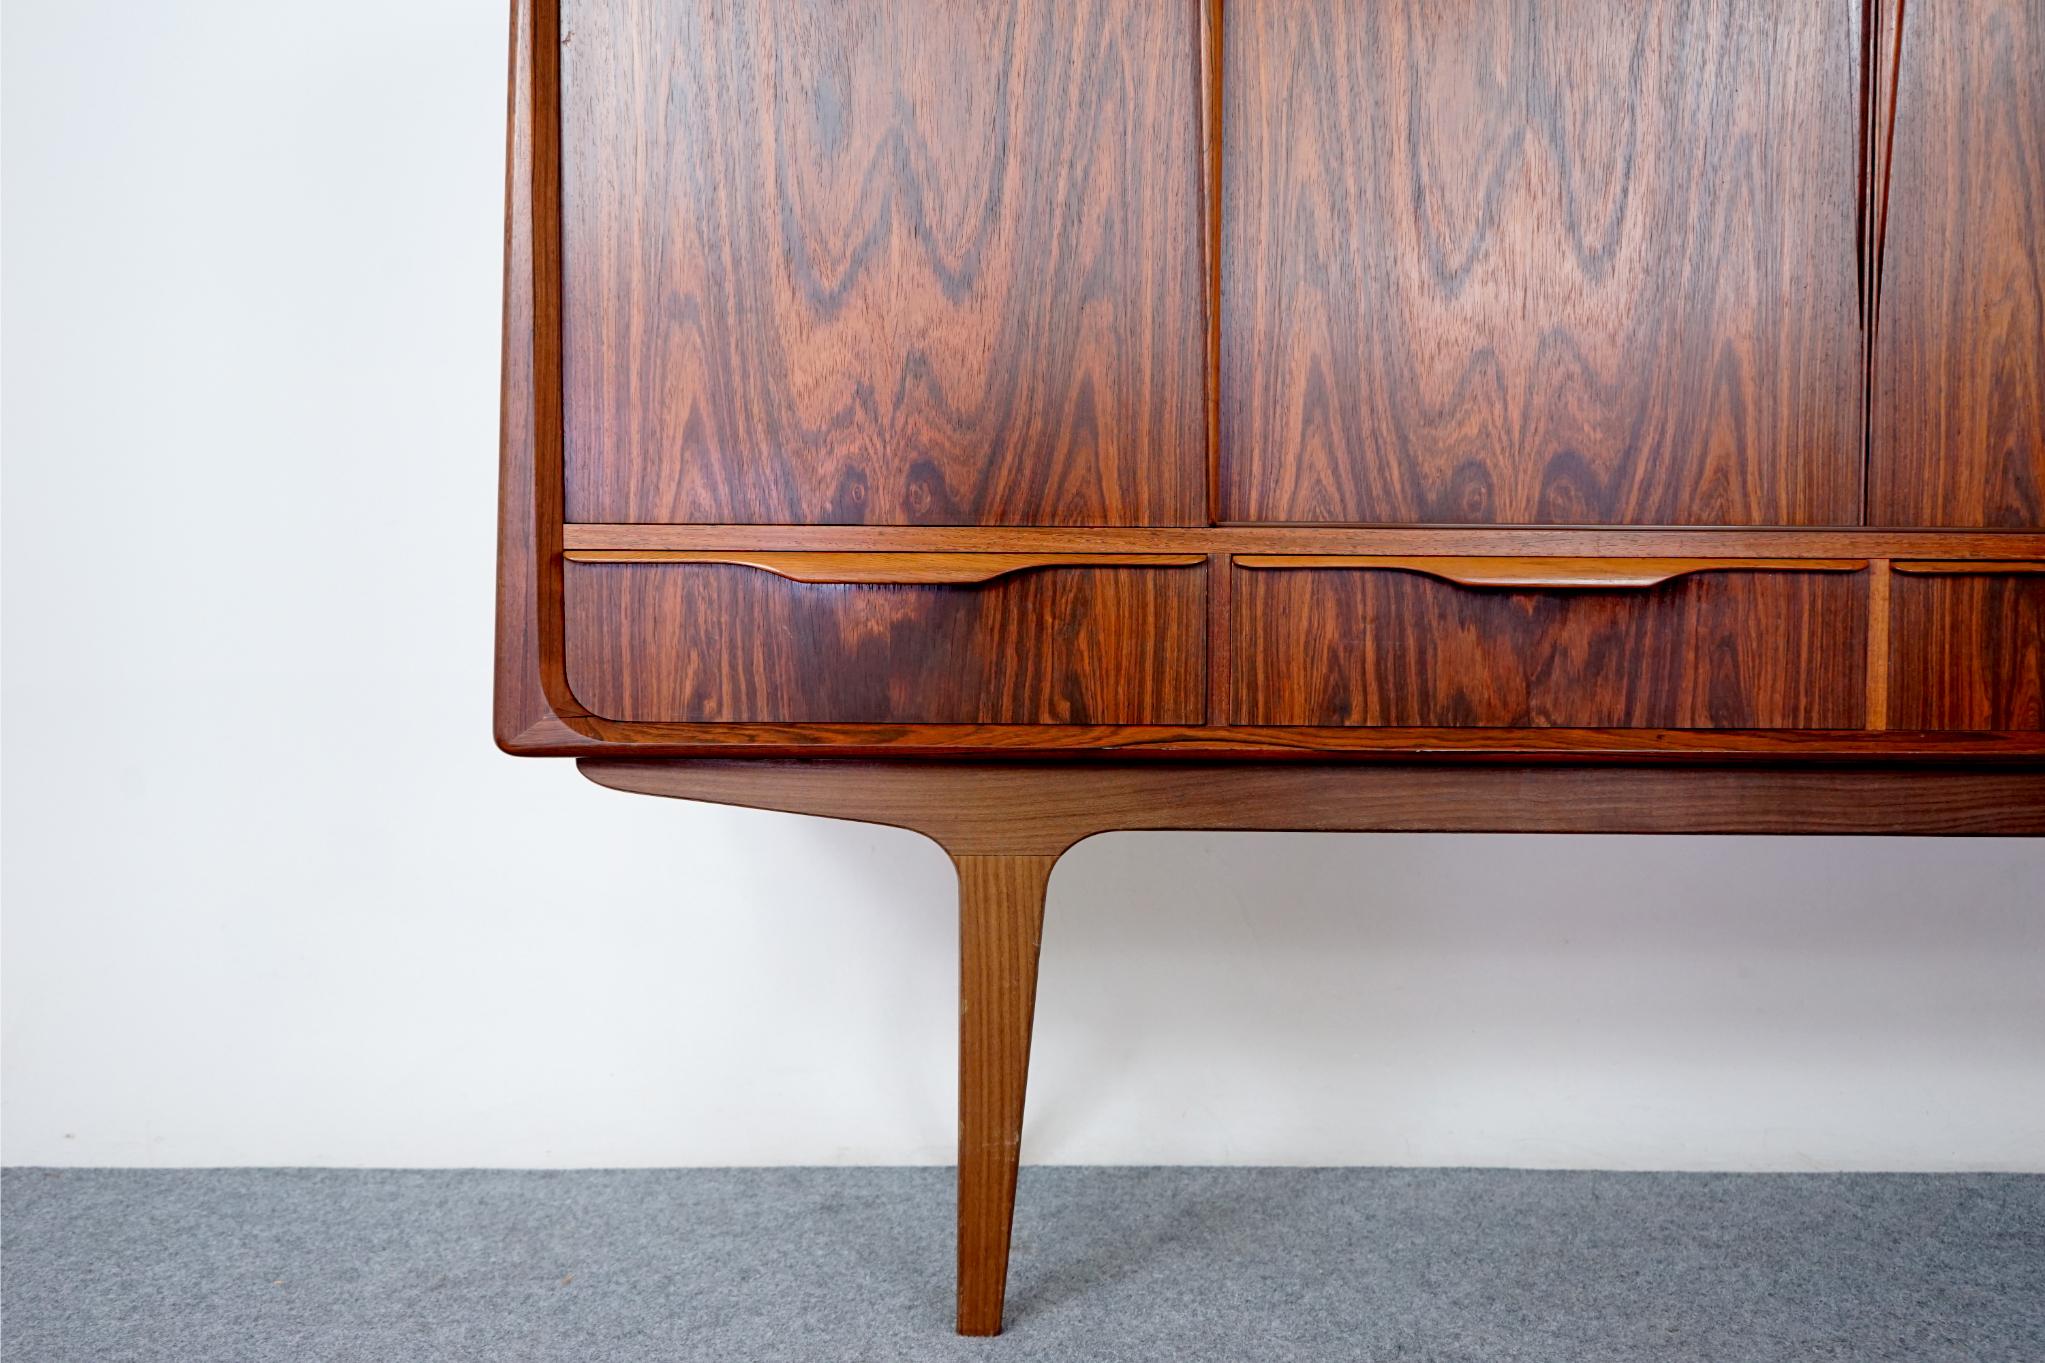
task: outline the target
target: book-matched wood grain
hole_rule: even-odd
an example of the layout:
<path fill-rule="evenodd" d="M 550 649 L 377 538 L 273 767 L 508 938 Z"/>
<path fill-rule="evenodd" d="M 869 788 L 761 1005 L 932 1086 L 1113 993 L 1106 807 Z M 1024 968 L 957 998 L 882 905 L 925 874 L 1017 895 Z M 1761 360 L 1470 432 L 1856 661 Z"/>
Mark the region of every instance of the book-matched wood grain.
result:
<path fill-rule="evenodd" d="M 1394 569 L 1305 569 L 1239 572 L 1234 585 L 1236 723 L 1250 725 L 1637 727 L 1680 729 L 1844 729 L 1863 724 L 1866 698 L 1866 587 L 1862 573 L 1780 570 L 1694 573 L 1649 590 L 1479 590 L 1402 567 Z"/>
<path fill-rule="evenodd" d="M 1607 0 L 1355 4 L 1347 0 L 1271 0 L 1228 10 L 1221 393 L 1224 518 L 1239 521 L 1848 525 L 1860 519 L 1862 400 L 1855 199 L 1861 22 L 1855 6 L 1831 0 L 1709 0 L 1653 5 Z"/>
<path fill-rule="evenodd" d="M 2045 731 L 2045 563 L 1898 563 L 1891 585 L 1891 721 L 1899 727 L 1933 730 Z"/>
<path fill-rule="evenodd" d="M 2045 527 L 2045 0 L 1909 0 L 1902 21 L 1874 354 L 1869 520 L 1880 525 Z"/>
<path fill-rule="evenodd" d="M 1344 755 L 1375 760 L 1401 753 L 1452 759 L 1689 760 L 1723 762 L 1808 758 L 1943 762 L 2035 761 L 2045 754 L 2045 733 L 1921 728 L 1899 711 L 1889 731 L 1637 728 L 1249 726 L 1231 723 L 1232 603 L 1226 590 L 1209 593 L 1210 630 L 1220 643 L 1206 718 L 1155 723 L 1001 722 L 626 721 L 589 714 L 569 687 L 562 549 L 606 551 L 931 554 L 1202 554 L 1214 556 L 1224 583 L 1249 576 L 1225 569 L 1231 553 L 1560 557 L 1894 558 L 1898 583 L 1940 564 L 2045 559 L 2045 534 L 1980 530 L 1603 527 L 1342 526 L 883 525 L 655 524 L 617 520 L 571 521 L 563 504 L 561 250 L 558 61 L 588 35 L 557 17 L 552 0 L 514 0 L 506 251 L 503 481 L 498 651 L 498 740 L 511 752 L 569 755 L 848 754 L 1109 753 L 1258 758 Z M 1219 73 L 1228 68 L 1213 0 L 1202 11 L 1208 26 L 1194 63 L 1206 61 L 1208 176 L 1218 175 Z M 1904 178 L 1887 176 L 1875 147 L 1863 187 L 1868 230 L 1879 236 L 1878 190 L 1888 187 L 1899 205 L 1911 191 Z M 1984 194 L 2001 194 L 1995 176 L 2028 174 L 2018 161 L 1967 171 Z M 1868 91 L 1879 130 L 1895 107 L 1893 74 Z M 1879 722 L 1883 673 L 1868 668 L 1869 723 Z M 1868 0 L 1876 20 L 1894 30 L 1894 0 Z M 1881 71 L 1894 72 L 1902 46 L 1882 38 Z M 1951 720 L 1973 726 L 1996 719 L 1993 705 L 1971 707 L 1988 715 Z M 1893 660 L 1895 650 L 1869 630 L 1868 648 Z M 2015 11 L 1972 4 L 1994 24 Z M 1218 283 L 1219 253 L 1210 251 L 1208 283 Z M 1229 12 L 1235 29 L 1252 10 L 1240 5 Z M 1936 656 L 1961 661 L 1970 651 L 1962 647 Z"/>
<path fill-rule="evenodd" d="M 1176 568 L 1048 568 L 1016 573 L 979 585 L 812 585 L 746 566 L 722 564 L 570 563 L 567 569 L 567 672 L 575 697 L 597 717 L 628 722 L 745 722 L 1043 724 L 1198 724 L 1204 719 L 1203 643 L 1206 621 L 1202 573 Z"/>
<path fill-rule="evenodd" d="M 891 0 L 562 0 L 567 506 L 579 520 L 876 523 L 1198 524 L 1206 521 L 1206 297 L 1198 0 L 1005 0 L 1000 5 Z"/>

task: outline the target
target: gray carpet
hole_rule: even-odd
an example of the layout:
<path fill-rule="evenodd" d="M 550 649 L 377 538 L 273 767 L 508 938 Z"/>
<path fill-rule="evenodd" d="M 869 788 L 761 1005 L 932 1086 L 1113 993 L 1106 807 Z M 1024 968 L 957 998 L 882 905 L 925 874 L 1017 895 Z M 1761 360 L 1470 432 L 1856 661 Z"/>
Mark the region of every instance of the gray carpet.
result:
<path fill-rule="evenodd" d="M 1449 1171 L 1044 1168 L 1024 1171 L 1007 1336 L 965 1342 L 950 1336 L 950 1183 L 948 1170 L 521 1172 L 9 1170 L 4 1177 L 4 1297 L 0 1349 L 8 1363 L 247 1360 L 252 1363 L 679 1360 L 904 1363 L 909 1360 L 1468 1360 L 1573 1363 L 2045 1360 L 2045 1178 L 2009 1176 L 1701 1176 Z"/>

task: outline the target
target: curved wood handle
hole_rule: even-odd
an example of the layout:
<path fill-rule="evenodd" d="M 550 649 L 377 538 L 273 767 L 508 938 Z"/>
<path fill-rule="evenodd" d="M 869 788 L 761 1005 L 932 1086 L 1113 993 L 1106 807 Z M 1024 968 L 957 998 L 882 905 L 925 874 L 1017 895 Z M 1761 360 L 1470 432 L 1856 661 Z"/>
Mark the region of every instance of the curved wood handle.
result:
<path fill-rule="evenodd" d="M 820 585 L 967 585 L 983 583 L 1017 573 L 1053 567 L 1190 567 L 1206 562 L 1204 554 L 1095 554 L 1073 553 L 1035 554 L 953 552 L 903 553 L 877 552 L 803 552 L 603 550 L 569 550 L 563 555 L 568 562 L 701 564 L 749 567 L 801 583 Z"/>
<path fill-rule="evenodd" d="M 1765 570 L 1823 572 L 1852 572 L 1867 569 L 1868 560 L 1744 558 L 1652 558 L 1377 556 L 1330 555 L 1236 555 L 1232 562 L 1248 569 L 1371 569 L 1416 573 L 1464 587 L 1553 590 L 1648 589 L 1698 572 Z"/>
<path fill-rule="evenodd" d="M 1909 575 L 1969 576 L 2045 574 L 2045 560 L 1951 560 L 1931 561 L 1927 560 L 1905 561 L 1898 560 L 1891 564 L 1893 572 Z"/>

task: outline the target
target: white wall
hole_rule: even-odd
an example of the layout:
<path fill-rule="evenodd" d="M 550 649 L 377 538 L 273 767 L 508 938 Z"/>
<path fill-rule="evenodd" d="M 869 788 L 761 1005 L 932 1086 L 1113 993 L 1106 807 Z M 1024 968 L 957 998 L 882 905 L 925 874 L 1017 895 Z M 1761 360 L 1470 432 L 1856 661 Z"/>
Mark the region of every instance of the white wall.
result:
<path fill-rule="evenodd" d="M 944 1161 L 950 1140 L 954 961 L 948 866 L 914 835 L 626 797 L 583 783 L 567 765 L 501 757 L 487 738 L 505 14 L 499 0 L 363 0 L 340 6 L 257 0 L 11 0 L 5 15 L 5 1158 L 9 1163 L 534 1165 Z M 1034 1159 L 1720 1167 L 2045 1168 L 2045 844 L 1140 835 L 1083 845 L 1054 880 L 1027 1151 Z"/>

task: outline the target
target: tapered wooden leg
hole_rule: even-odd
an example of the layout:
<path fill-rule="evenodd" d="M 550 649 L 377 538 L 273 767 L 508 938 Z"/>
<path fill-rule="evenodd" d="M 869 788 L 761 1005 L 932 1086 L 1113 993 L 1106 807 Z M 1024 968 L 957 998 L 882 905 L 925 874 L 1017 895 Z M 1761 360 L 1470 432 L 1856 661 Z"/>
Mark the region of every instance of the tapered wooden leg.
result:
<path fill-rule="evenodd" d="M 959 1147 L 957 1329 L 961 1335 L 996 1335 L 1002 1322 L 1045 895 L 1055 856 L 976 855 L 955 857 L 960 886 L 961 951 L 960 1143 Z"/>

